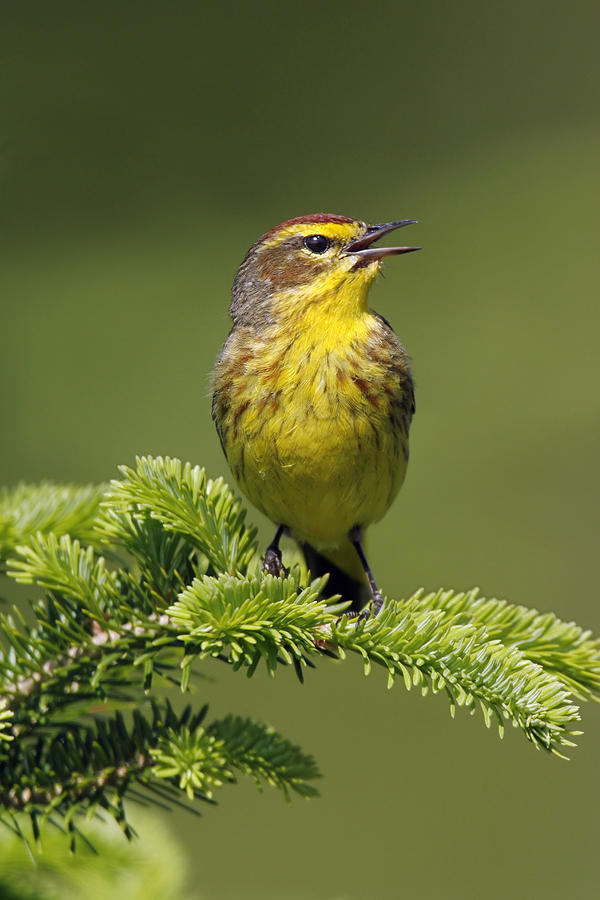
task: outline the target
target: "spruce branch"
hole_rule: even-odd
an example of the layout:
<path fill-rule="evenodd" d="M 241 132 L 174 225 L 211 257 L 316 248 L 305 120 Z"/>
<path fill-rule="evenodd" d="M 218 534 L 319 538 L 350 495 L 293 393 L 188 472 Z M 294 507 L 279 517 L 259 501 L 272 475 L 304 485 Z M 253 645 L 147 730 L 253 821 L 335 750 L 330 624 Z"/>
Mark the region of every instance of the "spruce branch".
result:
<path fill-rule="evenodd" d="M 304 797 L 316 796 L 318 792 L 308 781 L 321 777 L 313 758 L 302 753 L 299 748 L 280 736 L 273 728 L 241 717 L 232 715 L 214 722 L 205 729 L 197 728 L 192 732 L 188 727 L 178 733 L 172 729 L 153 755 L 157 762 L 155 773 L 157 777 L 179 778 L 179 787 L 185 790 L 191 800 L 196 790 L 212 799 L 211 786 L 220 787 L 225 779 L 233 781 L 235 771 L 251 776 L 259 790 L 264 782 L 281 790 L 288 800 L 292 791 Z"/>
<path fill-rule="evenodd" d="M 250 676 L 262 660 L 272 676 L 281 661 L 291 665 L 294 660 L 306 663 L 306 654 L 315 652 L 315 641 L 318 630 L 331 624 L 340 605 L 332 606 L 319 598 L 327 579 L 323 576 L 302 589 L 298 568 L 285 578 L 276 578 L 269 575 L 253 577 L 234 577 L 227 575 L 197 578 L 179 596 L 177 601 L 166 610 L 169 619 L 179 627 L 179 638 L 186 647 L 187 654 L 182 665 L 190 666 L 194 658 L 225 656 L 235 669 L 246 666 Z"/>
<path fill-rule="evenodd" d="M 42 735 L 34 741 L 12 743 L 3 755 L 0 803 L 6 811 L 0 820 L 9 826 L 18 812 L 30 817 L 36 839 L 41 823 L 60 819 L 71 832 L 78 816 L 85 813 L 88 817 L 102 810 L 114 817 L 128 837 L 132 836 L 123 801 L 126 794 L 142 799 L 181 804 L 178 793 L 183 790 L 188 800 L 212 802 L 214 789 L 236 781 L 236 772 L 250 775 L 259 787 L 263 779 L 283 790 L 287 797 L 292 790 L 305 797 L 318 793 L 308 782 L 318 776 L 314 760 L 268 727 L 236 717 L 214 722 L 204 728 L 205 707 L 194 715 L 189 707 L 177 715 L 168 703 L 152 703 L 150 716 L 134 709 L 129 725 L 119 711 L 107 718 L 98 718 L 91 724 L 71 724 L 55 733 Z"/>
<path fill-rule="evenodd" d="M 96 556 L 93 547 L 82 548 L 79 539 L 73 540 L 69 534 L 58 537 L 52 533 L 48 535 L 39 532 L 30 539 L 30 543 L 16 547 L 17 557 L 9 562 L 9 575 L 20 584 L 35 584 L 52 594 L 77 602 L 84 616 L 100 616 L 118 600 L 118 592 L 116 573 L 109 571 L 104 558 Z"/>
<path fill-rule="evenodd" d="M 140 457 L 135 470 L 125 466 L 119 467 L 124 477 L 121 481 L 112 481 L 104 505 L 106 515 L 105 533 L 118 540 L 123 536 L 123 527 L 119 520 L 119 513 L 132 514 L 143 512 L 160 521 L 165 530 L 182 536 L 194 547 L 205 555 L 215 572 L 245 572 L 256 551 L 256 529 L 245 525 L 245 509 L 221 477 L 214 480 L 208 479 L 204 469 L 168 457 L 164 458 Z"/>
<path fill-rule="evenodd" d="M 434 607 L 413 610 L 407 602 L 388 601 L 380 616 L 358 622 L 334 615 L 339 609 L 319 599 L 323 578 L 300 591 L 297 572 L 287 577 L 196 579 L 167 611 L 170 618 L 186 629 L 180 635 L 188 650 L 183 665 L 191 665 L 194 658 L 225 655 L 235 667 L 246 666 L 251 675 L 262 658 L 272 675 L 280 661 L 306 663 L 307 657 L 328 650 L 344 656 L 347 651 L 361 655 L 368 675 L 374 662 L 387 670 L 389 687 L 400 674 L 407 689 L 419 685 L 423 693 L 445 691 L 450 700 L 452 713 L 457 705 L 474 710 L 478 701 L 488 728 L 494 715 L 502 734 L 504 718 L 513 721 L 534 744 L 559 754 L 561 746 L 571 746 L 572 725 L 579 720 L 579 710 L 572 702 L 566 682 L 532 661 L 517 646 L 507 646 L 476 623 L 466 622 Z M 596 674 L 600 663 L 596 646 Z M 437 595 L 428 595 L 433 603 Z"/>
<path fill-rule="evenodd" d="M 565 623 L 552 613 L 540 613 L 535 609 L 513 605 L 504 600 L 481 598 L 476 588 L 469 592 L 457 593 L 450 590 L 427 594 L 421 589 L 405 603 L 412 609 L 441 609 L 453 615 L 457 624 L 462 621 L 483 625 L 491 640 L 496 638 L 506 646 L 519 648 L 528 659 L 540 665 L 545 671 L 553 673 L 566 684 L 570 691 L 582 698 L 589 699 L 596 697 L 600 688 L 600 670 L 598 663 L 600 643 L 587 631 L 572 622 Z"/>
<path fill-rule="evenodd" d="M 102 486 L 57 485 L 50 482 L 46 482 L 36 485 L 20 484 L 14 488 L 0 488 L 0 561 L 15 549 L 17 545 L 26 543 L 36 532 L 53 533 L 57 536 L 68 534 L 86 544 L 94 544 L 97 537 L 95 523 L 103 490 Z"/>
<path fill-rule="evenodd" d="M 13 714 L 12 710 L 8 709 L 6 699 L 2 698 L 0 701 L 0 741 L 11 741 L 14 739 L 14 735 L 7 733 L 12 724 Z"/>
<path fill-rule="evenodd" d="M 401 674 L 407 689 L 418 685 L 423 693 L 445 691 L 450 701 L 452 716 L 456 706 L 465 706 L 473 712 L 479 703 L 485 723 L 489 729 L 494 716 L 502 737 L 505 719 L 522 729 L 526 737 L 538 747 L 562 755 L 559 748 L 575 746 L 569 737 L 578 733 L 570 727 L 580 719 L 579 711 L 563 681 L 531 661 L 517 648 L 504 645 L 478 624 L 457 622 L 441 610 L 429 609 L 415 611 L 392 601 L 377 618 L 363 622 L 353 629 L 343 620 L 332 629 L 332 641 L 342 652 L 349 650 L 361 654 L 365 665 L 365 673 L 369 674 L 373 662 L 388 669 L 388 686 Z"/>
<path fill-rule="evenodd" d="M 167 620 L 156 612 L 153 595 L 127 573 L 108 572 L 104 558 L 95 556 L 92 548 L 83 549 L 66 534 L 60 538 L 37 534 L 30 545 L 18 548 L 21 554 L 9 562 L 8 572 L 18 583 L 42 586 L 48 591 L 46 598 L 32 606 L 36 625 L 28 626 L 18 614 L 0 616 L 0 627 L 8 651 L 0 656 L 1 691 L 8 706 L 18 714 L 15 723 L 21 733 L 69 705 L 111 699 L 123 702 L 135 686 L 148 685 L 149 674 L 166 672 L 171 667 L 163 647 Z M 153 664 L 149 673 L 143 655 L 150 645 Z M 152 642 L 158 637 L 162 638 L 160 649 L 155 649 Z"/>
<path fill-rule="evenodd" d="M 162 684 L 175 682 L 187 691 L 205 659 L 213 658 L 252 675 L 262 663 L 273 677 L 281 665 L 293 665 L 299 677 L 317 662 L 354 653 L 362 658 L 366 675 L 375 665 L 387 672 L 389 687 L 399 676 L 407 688 L 446 693 L 452 707 L 481 708 L 485 724 L 513 722 L 536 747 L 561 755 L 572 743 L 580 713 L 573 697 L 597 697 L 600 681 L 600 644 L 589 633 L 552 615 L 469 593 L 420 591 L 406 600 L 388 600 L 378 618 L 355 621 L 342 614 L 347 604 L 323 597 L 326 578 L 311 581 L 299 566 L 282 579 L 257 573 L 255 529 L 245 524 L 245 511 L 222 479 L 209 480 L 203 470 L 172 459 L 142 457 L 104 490 L 49 487 L 22 487 L 2 493 L 0 526 L 8 574 L 18 583 L 44 590 L 25 617 L 19 607 L 0 617 L 4 649 L 0 654 L 0 798 L 8 825 L 20 810 L 29 813 L 33 824 L 58 818 L 75 834 L 77 813 L 104 810 L 125 823 L 124 799 L 151 794 L 160 803 L 211 801 L 216 788 L 243 772 L 290 795 L 312 796 L 315 762 L 264 725 L 233 716 L 205 726 L 204 713 L 177 715 L 159 699 Z M 140 698 L 151 696 L 150 718 L 139 711 Z"/>

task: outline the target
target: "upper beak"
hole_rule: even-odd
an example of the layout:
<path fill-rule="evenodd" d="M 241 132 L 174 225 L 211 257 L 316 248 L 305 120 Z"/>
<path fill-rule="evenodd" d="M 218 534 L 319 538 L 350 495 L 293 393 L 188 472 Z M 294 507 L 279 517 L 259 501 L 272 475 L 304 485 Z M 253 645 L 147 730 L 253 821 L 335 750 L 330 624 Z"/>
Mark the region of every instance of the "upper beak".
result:
<path fill-rule="evenodd" d="M 364 234 L 346 247 L 344 254 L 359 256 L 358 264 L 364 264 L 387 256 L 407 253 L 422 249 L 418 247 L 372 247 L 371 245 L 383 236 L 401 227 L 417 223 L 417 220 L 402 220 L 394 222 L 368 226 Z"/>

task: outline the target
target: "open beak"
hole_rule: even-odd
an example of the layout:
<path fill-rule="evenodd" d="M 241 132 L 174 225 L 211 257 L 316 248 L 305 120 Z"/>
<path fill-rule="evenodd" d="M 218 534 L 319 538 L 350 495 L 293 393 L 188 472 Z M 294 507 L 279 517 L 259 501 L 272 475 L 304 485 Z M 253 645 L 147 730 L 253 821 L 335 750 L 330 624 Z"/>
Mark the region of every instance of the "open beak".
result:
<path fill-rule="evenodd" d="M 364 234 L 346 247 L 344 253 L 348 255 L 353 255 L 359 257 L 356 266 L 363 266 L 373 261 L 381 259 L 387 256 L 396 255 L 412 252 L 421 249 L 420 247 L 376 247 L 370 246 L 385 235 L 401 227 L 417 223 L 417 220 L 401 220 L 394 222 L 368 226 Z"/>

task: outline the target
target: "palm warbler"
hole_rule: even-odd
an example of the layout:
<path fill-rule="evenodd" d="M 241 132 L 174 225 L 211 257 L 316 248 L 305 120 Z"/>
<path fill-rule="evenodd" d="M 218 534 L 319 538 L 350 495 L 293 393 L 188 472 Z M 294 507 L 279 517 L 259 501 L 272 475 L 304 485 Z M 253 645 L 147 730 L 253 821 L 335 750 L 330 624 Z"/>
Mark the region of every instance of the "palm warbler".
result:
<path fill-rule="evenodd" d="M 302 546 L 313 575 L 330 572 L 329 590 L 351 600 L 353 610 L 359 611 L 371 595 L 375 615 L 384 603 L 363 551 L 364 528 L 383 517 L 403 483 L 408 459 L 408 432 L 414 408 L 413 383 L 406 352 L 387 321 L 368 307 L 368 291 L 385 257 L 420 249 L 413 247 L 375 247 L 376 240 L 414 220 L 367 226 L 363 221 L 341 216 L 319 214 L 290 219 L 265 234 L 250 248 L 235 278 L 230 309 L 233 326 L 215 366 L 212 414 L 231 470 L 245 495 L 278 526 L 265 557 L 264 568 L 277 575 L 282 571 L 279 540 L 288 531 Z"/>

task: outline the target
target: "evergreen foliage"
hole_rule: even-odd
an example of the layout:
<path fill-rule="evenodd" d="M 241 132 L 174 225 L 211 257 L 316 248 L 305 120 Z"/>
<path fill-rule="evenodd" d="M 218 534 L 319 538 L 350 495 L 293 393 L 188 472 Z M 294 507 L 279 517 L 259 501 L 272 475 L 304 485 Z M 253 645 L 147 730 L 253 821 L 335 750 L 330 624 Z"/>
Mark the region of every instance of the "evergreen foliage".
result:
<path fill-rule="evenodd" d="M 299 677 L 319 660 L 355 653 L 362 658 L 366 675 L 375 664 L 387 672 L 389 687 L 399 675 L 407 688 L 446 693 L 452 707 L 481 708 L 485 724 L 511 722 L 537 747 L 560 755 L 572 742 L 580 712 L 574 700 L 595 697 L 600 689 L 600 644 L 586 631 L 553 615 L 466 593 L 420 591 L 406 600 L 388 600 L 378 618 L 351 619 L 344 614 L 345 604 L 323 598 L 324 578 L 312 580 L 299 565 L 280 579 L 260 573 L 255 529 L 247 525 L 242 505 L 222 479 L 210 480 L 202 469 L 171 459 L 143 457 L 107 487 L 23 486 L 0 494 L 0 547 L 9 577 L 43 591 L 43 597 L 0 617 L 3 645 L 0 657 L 0 820 L 23 836 L 23 814 L 29 817 L 35 840 L 46 822 L 67 830 L 73 843 L 80 832 L 81 815 L 107 811 L 130 836 L 124 800 L 152 796 L 158 804 L 182 803 L 196 810 L 198 800 L 211 803 L 217 788 L 243 774 L 281 789 L 285 795 L 312 796 L 318 771 L 313 759 L 265 725 L 234 716 L 206 723 L 207 709 L 177 713 L 161 696 L 161 685 L 176 682 L 185 692 L 202 659 L 215 658 L 251 676 L 262 663 L 273 676 L 281 665 L 293 665 Z"/>
<path fill-rule="evenodd" d="M 37 532 L 52 533 L 60 535 L 67 533 L 85 543 L 93 544 L 96 537 L 95 523 L 102 495 L 102 486 L 88 486 L 57 485 L 47 482 L 37 485 L 20 484 L 14 489 L 0 488 L 0 561 L 16 546 L 25 543 Z"/>
<path fill-rule="evenodd" d="M 43 846 L 39 849 L 6 829 L 0 829 L 0 897 L 4 900 L 148 900 L 198 900 L 198 892 L 192 888 L 186 892 L 186 885 L 189 881 L 188 863 L 180 842 L 172 834 L 158 808 L 154 811 L 147 806 L 131 805 L 132 824 L 137 829 L 143 828 L 142 840 L 125 844 L 121 830 L 113 819 L 105 815 L 85 823 L 85 833 L 89 843 L 79 841 L 77 854 L 70 852 L 69 843 L 58 829 L 46 829 L 43 838 Z M 23 822 L 24 830 L 29 831 L 28 822 Z"/>

